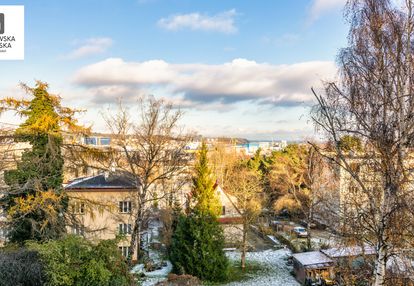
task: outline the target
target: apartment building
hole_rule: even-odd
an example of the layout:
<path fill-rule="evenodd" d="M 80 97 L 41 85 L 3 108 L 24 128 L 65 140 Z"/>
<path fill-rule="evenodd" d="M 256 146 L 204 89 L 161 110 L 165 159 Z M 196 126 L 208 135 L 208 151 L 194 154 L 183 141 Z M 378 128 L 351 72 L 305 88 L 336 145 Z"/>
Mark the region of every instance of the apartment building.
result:
<path fill-rule="evenodd" d="M 68 233 L 79 235 L 92 240 L 113 239 L 122 234 L 123 238 L 119 243 L 118 246 L 122 254 L 126 257 L 129 250 L 130 243 L 133 224 L 133 217 L 137 210 L 132 194 L 137 188 L 135 181 L 126 172 L 107 172 L 95 176 L 79 178 L 69 183 L 65 188 L 70 199 L 69 210 L 77 217 L 77 223 L 68 226 Z M 136 260 L 136 250 L 133 260 Z"/>

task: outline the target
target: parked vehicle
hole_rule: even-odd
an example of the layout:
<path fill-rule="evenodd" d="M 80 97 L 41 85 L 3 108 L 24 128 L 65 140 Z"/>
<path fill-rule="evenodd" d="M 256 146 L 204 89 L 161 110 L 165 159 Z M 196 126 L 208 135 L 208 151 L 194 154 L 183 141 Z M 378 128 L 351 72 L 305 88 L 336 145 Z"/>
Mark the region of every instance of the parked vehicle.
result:
<path fill-rule="evenodd" d="M 296 235 L 297 237 L 302 238 L 306 238 L 308 237 L 308 233 L 306 229 L 303 227 L 294 227 L 293 231 Z"/>
<path fill-rule="evenodd" d="M 304 227 L 307 227 L 308 223 L 306 222 L 308 221 L 302 220 L 298 223 Z M 315 222 L 311 222 L 310 224 L 310 228 L 317 228 L 317 224 Z"/>

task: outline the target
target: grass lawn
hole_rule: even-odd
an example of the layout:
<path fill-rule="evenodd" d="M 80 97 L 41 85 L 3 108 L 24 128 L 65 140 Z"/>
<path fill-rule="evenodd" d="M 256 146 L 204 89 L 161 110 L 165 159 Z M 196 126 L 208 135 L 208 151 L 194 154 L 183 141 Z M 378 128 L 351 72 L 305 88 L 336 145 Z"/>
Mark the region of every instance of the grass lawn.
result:
<path fill-rule="evenodd" d="M 267 267 L 257 262 L 248 262 L 247 261 L 245 270 L 243 271 L 240 265 L 240 261 L 230 261 L 229 271 L 229 275 L 227 280 L 219 283 L 207 282 L 203 282 L 203 285 L 209 286 L 213 286 L 225 284 L 233 282 L 238 282 L 242 281 L 247 280 L 256 274 L 260 273 L 261 272 L 266 271 Z"/>

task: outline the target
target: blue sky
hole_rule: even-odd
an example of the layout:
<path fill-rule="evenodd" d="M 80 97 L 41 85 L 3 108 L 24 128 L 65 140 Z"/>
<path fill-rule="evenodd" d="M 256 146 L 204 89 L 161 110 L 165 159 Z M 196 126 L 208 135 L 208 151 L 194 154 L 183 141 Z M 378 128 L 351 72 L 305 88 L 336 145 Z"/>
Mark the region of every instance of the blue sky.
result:
<path fill-rule="evenodd" d="M 4 61 L 0 63 L 3 71 L 0 83 L 0 96 L 21 95 L 17 86 L 20 81 L 31 84 L 37 79 L 49 82 L 52 92 L 60 94 L 66 105 L 89 110 L 81 116 L 82 121 L 93 126 L 96 131 L 105 131 L 105 126 L 99 114 L 114 105 L 119 97 L 132 106 L 138 96 L 150 94 L 170 100 L 185 111 L 182 125 L 205 136 L 220 136 L 243 137 L 251 139 L 277 139 L 298 140 L 313 134 L 313 127 L 309 123 L 307 113 L 314 100 L 309 88 L 320 86 L 321 81 L 336 77 L 335 59 L 338 49 L 346 45 L 347 25 L 342 16 L 342 10 L 345 0 L 235 0 L 231 1 L 213 0 L 208 1 L 186 0 L 149 0 L 17 1 L 8 0 L 6 4 L 21 4 L 25 6 L 25 61 Z M 15 119 L 6 113 L 0 121 L 17 123 Z"/>

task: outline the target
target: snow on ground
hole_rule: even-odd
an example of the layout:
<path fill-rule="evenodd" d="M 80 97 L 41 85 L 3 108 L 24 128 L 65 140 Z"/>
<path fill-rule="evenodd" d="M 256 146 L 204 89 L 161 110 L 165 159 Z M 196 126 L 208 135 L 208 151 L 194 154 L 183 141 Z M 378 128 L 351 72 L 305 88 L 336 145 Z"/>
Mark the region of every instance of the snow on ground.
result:
<path fill-rule="evenodd" d="M 281 245 L 281 244 L 278 240 L 277 238 L 276 238 L 272 235 L 267 235 L 268 238 L 276 245 Z"/>
<path fill-rule="evenodd" d="M 157 284 L 159 282 L 166 280 L 166 278 L 154 277 L 150 278 L 146 278 L 139 283 L 142 283 L 138 285 L 142 286 L 153 286 Z"/>
<path fill-rule="evenodd" d="M 251 275 L 251 277 L 243 281 L 232 282 L 220 286 L 264 286 L 273 285 L 294 286 L 298 286 L 300 285 L 290 273 L 292 269 L 291 267 L 286 265 L 286 258 L 292 254 L 289 249 L 282 249 L 276 250 L 270 249 L 265 251 L 253 252 L 247 252 L 247 263 L 252 262 L 258 263 L 262 266 L 263 270 L 257 272 Z M 145 272 L 146 276 L 143 280 L 141 286 L 148 286 L 155 285 L 157 282 L 165 280 L 166 275 L 171 269 L 171 265 L 169 262 L 168 265 L 162 269 L 152 272 Z M 240 257 L 240 252 L 236 251 L 231 251 L 226 253 L 230 260 L 235 261 L 239 261 Z"/>
<path fill-rule="evenodd" d="M 167 276 L 171 271 L 172 269 L 172 265 L 170 261 L 166 261 L 166 266 L 158 270 L 153 271 L 149 272 L 145 271 L 142 264 L 138 264 L 140 265 L 134 267 L 132 271 L 134 273 L 142 273 L 146 276 L 142 279 L 142 286 L 150 286 L 154 285 L 159 282 L 162 281 L 166 280 Z"/>
<path fill-rule="evenodd" d="M 170 261 L 162 259 L 161 255 L 158 251 L 150 250 L 149 253 L 150 258 L 156 263 L 166 262 L 162 268 L 152 271 L 146 271 L 144 265 L 145 264 L 140 264 L 136 265 L 132 268 L 131 273 L 140 274 L 144 275 L 141 281 L 141 286 L 152 286 L 161 281 L 166 280 L 168 275 L 172 270 L 173 267 Z"/>
<path fill-rule="evenodd" d="M 167 277 L 167 276 L 172 270 L 172 265 L 170 261 L 166 261 L 166 266 L 165 266 L 162 268 L 161 269 L 150 272 L 144 272 L 145 276 L 148 277 Z"/>
<path fill-rule="evenodd" d="M 222 286 L 264 286 L 273 285 L 294 286 L 298 286 L 300 285 L 290 273 L 292 268 L 286 265 L 286 259 L 292 253 L 286 249 L 281 249 L 277 250 L 268 250 L 257 252 L 247 252 L 247 263 L 252 262 L 258 263 L 265 269 L 254 274 L 253 273 L 251 278 L 244 281 L 232 282 Z M 227 254 L 230 260 L 237 261 L 240 259 L 240 252 L 228 252 Z"/>

